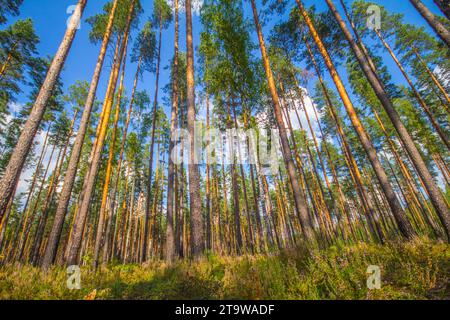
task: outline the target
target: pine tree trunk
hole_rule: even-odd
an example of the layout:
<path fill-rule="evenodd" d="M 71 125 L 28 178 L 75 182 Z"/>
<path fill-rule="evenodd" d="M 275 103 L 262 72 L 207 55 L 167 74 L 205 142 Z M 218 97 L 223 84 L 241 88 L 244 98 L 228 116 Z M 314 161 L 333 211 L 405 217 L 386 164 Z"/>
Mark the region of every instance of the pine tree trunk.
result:
<path fill-rule="evenodd" d="M 449 48 L 450 48 L 450 32 L 434 15 L 420 0 L 410 0 L 411 3 L 433 29 L 436 33 Z"/>
<path fill-rule="evenodd" d="M 206 194 L 206 202 L 205 206 L 206 212 L 206 250 L 211 251 L 212 247 L 212 240 L 211 221 L 212 217 L 211 204 L 211 189 L 210 162 L 209 155 L 208 153 L 206 160 L 205 186 L 206 188 L 205 192 Z M 207 133 L 210 128 L 210 118 L 209 97 L 206 93 L 206 127 Z M 206 138 L 207 141 L 211 140 L 209 134 Z"/>
<path fill-rule="evenodd" d="M 310 57 L 313 64 L 323 92 L 324 94 L 328 110 L 337 128 L 338 136 L 342 141 L 341 147 L 351 176 L 357 191 L 358 196 L 361 201 L 361 203 L 368 220 L 371 221 L 375 211 L 371 200 L 367 193 L 367 192 L 363 185 L 360 172 L 346 137 L 344 129 L 343 129 L 337 114 L 331 101 L 329 94 L 319 70 L 318 65 L 308 41 L 304 35 L 303 40 L 307 48 Z M 371 224 L 371 230 L 374 230 Z M 373 234 L 375 236 L 374 231 Z"/>
<path fill-rule="evenodd" d="M 191 0 L 185 0 L 186 14 L 186 36 L 187 58 L 187 108 L 187 123 L 190 139 L 189 166 L 189 184 L 190 206 L 191 236 L 191 251 L 193 259 L 198 259 L 202 254 L 204 241 L 200 194 L 200 182 L 199 171 L 195 151 L 195 144 L 194 140 L 195 136 L 195 94 L 194 71 L 194 53 L 193 44 L 192 23 Z"/>
<path fill-rule="evenodd" d="M 175 258 L 176 243 L 174 227 L 174 201 L 178 200 L 174 196 L 174 189 L 175 185 L 174 181 L 175 175 L 175 165 L 172 158 L 172 154 L 174 149 L 175 131 L 178 126 L 178 72 L 179 22 L 179 9 L 178 0 L 174 0 L 175 14 L 175 24 L 174 51 L 174 57 L 172 75 L 172 107 L 171 114 L 170 137 L 168 156 L 168 174 L 167 197 L 167 220 L 166 239 L 165 258 L 167 263 L 172 263 Z M 176 224 L 178 225 L 178 220 L 176 220 Z"/>
<path fill-rule="evenodd" d="M 124 78 L 126 66 L 126 62 L 127 52 L 126 47 L 124 53 L 122 72 L 117 98 L 114 118 L 113 123 L 113 127 L 111 135 L 107 165 L 105 175 L 105 181 L 103 187 L 99 216 L 95 240 L 94 251 L 94 259 L 93 263 L 95 269 L 98 265 L 100 249 L 104 244 L 104 226 L 106 218 L 106 210 L 109 188 L 111 178 L 112 170 L 112 162 L 114 158 L 114 152 L 116 140 L 119 119 L 120 113 L 122 96 L 124 88 Z"/>
<path fill-rule="evenodd" d="M 112 31 L 115 13 L 119 0 L 115 0 L 111 10 L 106 30 L 92 79 L 82 116 L 68 165 L 56 211 L 54 220 L 47 244 L 43 260 L 42 266 L 46 269 L 54 262 L 58 248 L 62 230 L 76 175 L 82 148 L 95 98 L 101 71 Z"/>
<path fill-rule="evenodd" d="M 443 86 L 434 74 L 430 69 L 425 61 L 424 61 L 415 47 L 412 47 L 412 50 L 416 57 L 419 61 L 424 67 L 426 71 L 429 75 L 433 82 L 438 88 L 445 98 L 448 104 L 450 104 L 450 97 L 445 90 Z"/>
<path fill-rule="evenodd" d="M 450 20 L 450 3 L 446 0 L 434 0 L 435 3 L 444 14 L 447 18 L 448 19 Z"/>
<path fill-rule="evenodd" d="M 47 149 L 48 144 L 47 144 L 50 131 L 51 125 L 49 125 L 44 141 L 38 161 L 36 165 L 36 169 L 33 175 L 33 179 L 23 208 L 21 216 L 12 241 L 12 246 L 15 247 L 19 238 L 20 231 L 24 222 L 28 221 L 28 217 L 29 213 L 28 206 L 32 197 L 36 183 L 37 183 L 38 175 L 43 159 Z M 8 260 L 12 261 L 15 252 L 10 252 Z"/>
<path fill-rule="evenodd" d="M 59 48 L 50 66 L 42 86 L 31 110 L 31 112 L 25 124 L 9 161 L 8 165 L 0 182 L 0 220 L 2 219 L 13 192 L 21 171 L 32 146 L 33 140 L 43 117 L 53 90 L 57 82 L 74 39 L 80 20 L 88 0 L 79 0 L 71 19 Z"/>
<path fill-rule="evenodd" d="M 56 162 L 56 167 L 51 176 L 50 181 L 48 185 L 46 195 L 43 204 L 41 208 L 41 213 L 39 217 L 33 240 L 31 246 L 29 260 L 30 264 L 36 265 L 36 261 L 39 252 L 47 218 L 47 208 L 52 196 L 53 192 L 54 185 L 58 176 L 59 165 L 62 158 L 62 154 L 63 149 L 60 147 L 58 154 Z"/>
<path fill-rule="evenodd" d="M 244 198 L 245 210 L 247 218 L 248 230 L 248 235 L 249 239 L 248 244 L 250 246 L 250 250 L 253 255 L 254 251 L 254 240 L 252 222 L 249 205 L 247 190 L 245 174 L 241 152 L 240 136 L 237 136 L 237 158 L 239 161 L 240 172 L 240 176 L 242 183 L 242 187 Z M 236 110 L 234 99 L 232 99 L 232 103 L 234 126 L 237 133 L 238 131 L 238 126 Z"/>
<path fill-rule="evenodd" d="M 56 165 L 50 185 L 48 187 L 46 198 L 43 206 L 41 216 L 33 245 L 34 247 L 32 251 L 31 263 L 38 264 L 38 257 L 42 245 L 42 241 L 45 229 L 46 223 L 49 213 L 49 208 L 52 202 L 56 188 L 59 184 L 59 180 L 64 163 L 65 157 L 70 141 L 78 112 L 78 108 L 74 113 L 71 123 L 66 141 L 64 141 L 64 146 L 60 150 L 60 154 L 58 157 L 59 161 L 57 161 Z"/>

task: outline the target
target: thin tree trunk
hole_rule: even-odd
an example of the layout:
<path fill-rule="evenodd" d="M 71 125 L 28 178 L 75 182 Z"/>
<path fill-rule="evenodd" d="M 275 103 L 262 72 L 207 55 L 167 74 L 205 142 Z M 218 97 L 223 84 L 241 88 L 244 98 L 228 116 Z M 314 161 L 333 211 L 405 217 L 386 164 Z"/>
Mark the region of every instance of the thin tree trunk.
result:
<path fill-rule="evenodd" d="M 51 176 L 49 184 L 47 188 L 46 196 L 41 209 L 41 213 L 39 217 L 33 240 L 31 244 L 30 254 L 29 261 L 32 265 L 36 265 L 36 261 L 39 252 L 44 231 L 47 218 L 47 209 L 53 193 L 54 185 L 58 176 L 59 165 L 62 159 L 62 154 L 63 148 L 60 148 L 58 154 L 56 162 L 56 166 Z"/>
<path fill-rule="evenodd" d="M 357 191 L 358 196 L 361 200 L 361 203 L 369 221 L 371 221 L 375 211 L 372 202 L 365 189 L 362 182 L 361 174 L 358 167 L 344 132 L 337 114 L 331 101 L 329 94 L 319 70 L 318 65 L 308 41 L 304 35 L 303 40 L 307 48 L 310 57 L 313 64 L 323 92 L 325 96 L 326 102 L 329 112 L 335 123 L 337 128 L 338 134 L 342 141 L 342 149 L 348 168 Z"/>
<path fill-rule="evenodd" d="M 245 174 L 241 152 L 241 147 L 240 138 L 241 137 L 237 136 L 237 159 L 239 160 L 240 174 L 241 179 L 244 198 L 245 210 L 247 218 L 249 243 L 251 252 L 253 255 L 254 251 L 254 240 L 252 222 L 249 205 L 246 182 Z M 236 109 L 234 99 L 232 99 L 231 103 L 233 111 L 234 128 L 238 133 L 238 126 Z"/>
<path fill-rule="evenodd" d="M 206 168 L 205 179 L 206 191 L 205 189 L 206 195 L 206 224 L 206 250 L 211 251 L 212 247 L 212 240 L 211 221 L 212 217 L 211 204 L 211 188 L 210 165 L 209 152 L 206 159 Z M 206 93 L 206 129 L 208 133 L 210 128 L 210 114 L 209 97 Z M 209 135 L 205 138 L 209 141 L 211 137 Z"/>
<path fill-rule="evenodd" d="M 19 246 L 19 255 L 17 260 L 21 260 L 23 256 L 27 242 L 28 237 L 32 226 L 33 222 L 39 203 L 40 197 L 44 187 L 47 175 L 53 156 L 56 146 L 53 146 L 50 155 L 49 160 L 46 167 L 36 198 L 34 205 L 24 222 L 21 238 L 21 242 Z"/>
<path fill-rule="evenodd" d="M 154 147 L 157 116 L 158 93 L 159 87 L 160 61 L 161 57 L 162 28 L 162 21 L 160 15 L 159 20 L 159 34 L 158 51 L 157 58 L 156 75 L 155 90 L 153 108 L 152 128 L 150 149 L 149 162 L 149 170 L 148 183 L 147 187 L 148 189 L 147 194 L 145 215 L 144 234 L 144 243 L 140 258 L 141 262 L 145 261 L 147 260 L 146 251 L 148 240 L 149 234 L 148 227 L 149 229 L 149 224 L 151 205 L 151 198 L 153 167 L 153 157 Z"/>
<path fill-rule="evenodd" d="M 37 161 L 36 169 L 34 173 L 32 182 L 25 203 L 24 207 L 23 207 L 21 216 L 12 241 L 12 246 L 15 247 L 19 238 L 20 231 L 24 222 L 28 221 L 28 217 L 29 213 L 28 206 L 32 197 L 36 183 L 37 183 L 38 175 L 43 159 L 47 149 L 48 143 L 47 145 L 51 125 L 49 125 L 42 147 L 38 162 Z M 8 260 L 12 260 L 15 253 L 11 251 L 8 256 Z"/>
<path fill-rule="evenodd" d="M 415 47 L 412 47 L 412 50 L 416 57 L 419 61 L 424 67 L 426 71 L 429 75 L 433 82 L 438 88 L 441 93 L 443 94 L 448 104 L 449 103 L 450 105 L 450 97 L 447 93 L 443 86 L 432 71 L 430 69 L 425 61 L 424 61 Z"/>
<path fill-rule="evenodd" d="M 33 245 L 34 246 L 32 251 L 31 262 L 36 265 L 38 263 L 37 259 L 40 252 L 41 247 L 47 219 L 49 214 L 49 208 L 52 202 L 56 187 L 58 186 L 60 176 L 64 163 L 65 157 L 70 141 L 78 112 L 78 110 L 75 110 L 71 123 L 66 141 L 64 141 L 64 146 L 60 150 L 60 154 L 58 157 L 59 161 L 57 161 L 53 176 L 49 186 L 48 187 L 46 198 L 43 206 L 41 216 Z"/>

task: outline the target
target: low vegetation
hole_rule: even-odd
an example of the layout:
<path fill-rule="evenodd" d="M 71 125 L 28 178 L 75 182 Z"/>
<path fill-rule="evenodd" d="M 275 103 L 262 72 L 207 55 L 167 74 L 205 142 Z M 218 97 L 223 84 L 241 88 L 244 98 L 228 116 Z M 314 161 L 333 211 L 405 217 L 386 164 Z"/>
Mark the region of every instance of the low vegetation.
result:
<path fill-rule="evenodd" d="M 170 267 L 161 262 L 153 262 L 143 265 L 113 265 L 94 271 L 86 266 L 81 268 L 81 290 L 69 290 L 66 283 L 68 276 L 66 269 L 55 267 L 46 273 L 39 268 L 27 266 L 8 265 L 0 268 L 0 299 L 450 299 L 449 277 L 450 273 L 450 249 L 447 244 L 421 240 L 407 243 L 393 242 L 382 246 L 362 243 L 351 246 L 332 246 L 325 250 L 319 250 L 300 247 L 274 255 L 233 257 L 219 257 L 212 254 L 198 263 L 180 262 Z M 369 265 L 378 265 L 381 270 L 381 289 L 368 290 L 366 283 L 368 277 L 367 270 Z"/>

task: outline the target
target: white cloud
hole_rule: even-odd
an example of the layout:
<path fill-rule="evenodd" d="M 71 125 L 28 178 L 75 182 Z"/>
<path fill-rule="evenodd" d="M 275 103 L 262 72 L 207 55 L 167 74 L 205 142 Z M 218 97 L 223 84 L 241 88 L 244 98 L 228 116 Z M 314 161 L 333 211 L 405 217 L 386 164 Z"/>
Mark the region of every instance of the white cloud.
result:
<path fill-rule="evenodd" d="M 192 12 L 195 15 L 199 15 L 204 2 L 204 0 L 191 0 Z M 185 1 L 183 0 L 179 0 L 179 12 L 181 13 L 185 12 Z M 174 0 L 167 0 L 168 5 L 174 10 Z"/>

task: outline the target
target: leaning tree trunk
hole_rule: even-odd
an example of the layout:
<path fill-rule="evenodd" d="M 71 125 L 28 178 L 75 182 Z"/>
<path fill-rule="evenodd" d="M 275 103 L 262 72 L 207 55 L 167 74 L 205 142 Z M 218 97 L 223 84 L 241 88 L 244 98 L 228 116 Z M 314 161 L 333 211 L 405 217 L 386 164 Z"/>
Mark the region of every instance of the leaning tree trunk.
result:
<path fill-rule="evenodd" d="M 342 18 L 331 0 L 326 0 L 327 3 L 334 15 L 350 45 L 366 77 L 394 126 L 407 152 L 411 158 L 418 173 L 423 180 L 430 197 L 430 199 L 446 231 L 447 236 L 450 242 L 450 212 L 445 200 L 440 191 L 420 154 L 409 133 L 403 124 L 398 114 L 383 85 L 376 74 L 370 67 L 369 62 L 349 31 Z M 411 237 L 412 233 L 407 235 L 409 223 L 404 212 L 393 212 L 396 220 L 399 225 L 400 229 L 405 236 Z M 444 141 L 448 146 L 448 141 L 444 135 Z"/>
<path fill-rule="evenodd" d="M 450 32 L 436 17 L 420 0 L 410 0 L 411 3 L 434 30 L 439 37 L 444 41 L 449 48 L 450 48 Z"/>
<path fill-rule="evenodd" d="M 193 258 L 196 259 L 202 255 L 203 251 L 203 229 L 200 194 L 200 182 L 199 171 L 197 161 L 195 154 L 195 94 L 194 71 L 194 51 L 193 46 L 192 23 L 191 0 L 185 0 L 186 20 L 186 36 L 187 58 L 187 108 L 187 123 L 190 140 L 189 165 L 188 163 L 189 173 L 190 216 L 191 226 L 191 250 Z"/>
<path fill-rule="evenodd" d="M 258 35 L 259 42 L 267 79 L 272 99 L 273 106 L 282 145 L 282 152 L 286 167 L 288 173 L 294 196 L 295 207 L 300 220 L 304 236 L 307 240 L 312 241 L 314 238 L 313 229 L 309 220 L 308 215 L 306 202 L 300 190 L 300 186 L 297 178 L 290 148 L 281 110 L 279 99 L 269 60 L 262 33 L 257 11 L 255 1 L 251 0 L 253 14 L 255 25 Z"/>
<path fill-rule="evenodd" d="M 43 259 L 42 264 L 43 268 L 48 268 L 54 261 L 57 252 L 65 218 L 70 199 L 71 194 L 75 180 L 78 165 L 85 136 L 87 130 L 92 109 L 104 60 L 112 31 L 113 24 L 116 10 L 119 0 L 115 0 L 111 10 L 107 27 L 104 35 L 102 44 L 88 94 L 77 134 L 71 154 L 59 199 L 52 228 L 49 237 Z"/>
<path fill-rule="evenodd" d="M 100 247 L 104 245 L 103 236 L 104 227 L 106 216 L 106 210 L 109 188 L 111 178 L 112 168 L 112 162 L 114 158 L 114 152 L 116 140 L 118 124 L 120 115 L 121 104 L 122 96 L 124 88 L 124 77 L 125 73 L 127 52 L 125 48 L 121 78 L 118 92 L 111 137 L 107 165 L 105 175 L 105 180 L 102 193 L 100 209 L 96 235 L 95 239 L 94 250 L 94 259 L 93 263 L 95 268 L 97 268 L 99 259 Z"/>
<path fill-rule="evenodd" d="M 46 77 L 33 106 L 15 147 L 3 176 L 0 182 L 0 220 L 2 220 L 4 214 L 15 187 L 16 183 L 19 178 L 21 170 L 31 149 L 34 137 L 39 127 L 53 90 L 57 82 L 69 52 L 78 28 L 80 20 L 88 0 L 79 0 L 66 31 L 65 35 L 47 73 Z"/>
<path fill-rule="evenodd" d="M 102 123 L 94 146 L 91 166 L 85 180 L 83 187 L 84 193 L 82 201 L 73 226 L 72 237 L 67 257 L 67 263 L 70 265 L 76 263 L 79 249 L 81 244 L 82 236 L 82 232 L 88 212 L 96 177 L 100 163 L 100 158 L 108 127 L 108 123 L 114 98 L 115 89 L 119 73 L 120 63 L 124 55 L 125 48 L 128 44 L 130 26 L 133 16 L 134 8 L 136 1 L 133 1 L 128 13 L 127 24 L 124 34 L 123 41 L 112 75 L 112 84 L 111 89 L 106 95 L 104 103 L 104 119 Z"/>
<path fill-rule="evenodd" d="M 369 221 L 372 221 L 374 214 L 374 208 L 371 200 L 367 192 L 362 183 L 361 174 L 358 167 L 346 137 L 344 129 L 340 123 L 340 119 L 331 101 L 328 90 L 322 77 L 318 65 L 308 41 L 303 34 L 303 40 L 305 44 L 312 62 L 322 90 L 325 97 L 325 101 L 330 115 L 335 123 L 338 134 L 342 141 L 342 145 L 341 145 L 343 154 L 353 181 L 356 188 L 359 199 Z"/>
<path fill-rule="evenodd" d="M 447 18 L 448 19 L 450 20 L 450 2 L 447 0 L 434 0 L 435 3 L 444 14 Z"/>

